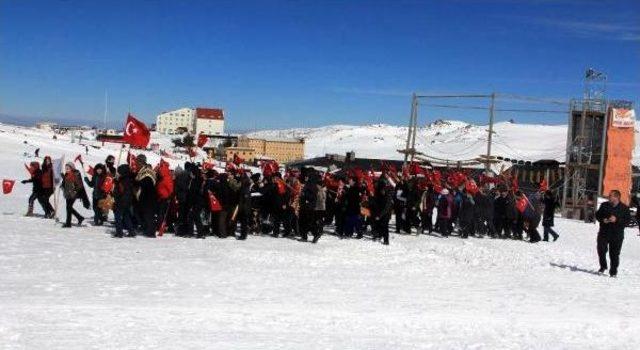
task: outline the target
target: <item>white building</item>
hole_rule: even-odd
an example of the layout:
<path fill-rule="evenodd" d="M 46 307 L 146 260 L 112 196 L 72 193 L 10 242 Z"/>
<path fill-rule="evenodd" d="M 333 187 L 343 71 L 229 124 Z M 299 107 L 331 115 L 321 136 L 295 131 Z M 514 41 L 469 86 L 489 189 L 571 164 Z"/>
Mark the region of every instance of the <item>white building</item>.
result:
<path fill-rule="evenodd" d="M 188 132 L 193 133 L 194 131 L 194 119 L 195 109 L 191 108 L 182 108 L 180 109 L 161 113 L 157 117 L 156 126 L 156 130 L 161 133 L 168 134 L 176 134 L 178 128 L 185 128 Z"/>
<path fill-rule="evenodd" d="M 57 123 L 49 122 L 40 122 L 36 123 L 36 128 L 39 129 L 43 130 L 52 131 L 58 127 L 58 125 Z"/>
<path fill-rule="evenodd" d="M 210 108 L 195 108 L 195 123 L 196 135 L 200 134 L 201 132 L 208 135 L 222 135 L 224 132 L 224 113 L 222 109 Z"/>
<path fill-rule="evenodd" d="M 209 135 L 219 135 L 224 133 L 224 114 L 222 109 L 208 108 L 183 108 L 162 113 L 157 116 L 156 129 L 158 132 L 166 134 L 176 134 L 179 128 L 184 128 L 188 132 L 196 135 L 202 132 Z"/>

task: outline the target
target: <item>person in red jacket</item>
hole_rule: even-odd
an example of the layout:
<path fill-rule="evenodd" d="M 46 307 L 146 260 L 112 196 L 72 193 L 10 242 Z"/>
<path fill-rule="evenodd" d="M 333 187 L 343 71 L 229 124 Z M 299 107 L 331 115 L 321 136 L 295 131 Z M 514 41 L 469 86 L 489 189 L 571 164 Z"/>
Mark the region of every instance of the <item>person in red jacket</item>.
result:
<path fill-rule="evenodd" d="M 174 188 L 174 180 L 168 163 L 162 160 L 156 169 L 157 179 L 156 189 L 158 204 L 158 211 L 157 218 L 158 230 L 163 223 L 163 221 L 166 225 L 167 213 L 173 196 Z"/>
<path fill-rule="evenodd" d="M 41 178 L 41 187 L 42 187 L 39 201 L 42 205 L 45 211 L 45 217 L 49 218 L 53 218 L 55 215 L 55 211 L 53 207 L 50 202 L 50 198 L 54 192 L 54 184 L 53 167 L 52 162 L 50 156 L 45 156 L 41 168 L 42 175 Z"/>

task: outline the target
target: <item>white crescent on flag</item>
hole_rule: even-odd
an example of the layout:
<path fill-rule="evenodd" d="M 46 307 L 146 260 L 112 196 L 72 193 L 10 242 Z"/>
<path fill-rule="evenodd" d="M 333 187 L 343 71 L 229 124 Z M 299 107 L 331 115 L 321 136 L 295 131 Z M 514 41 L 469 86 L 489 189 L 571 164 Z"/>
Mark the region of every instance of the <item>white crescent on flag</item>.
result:
<path fill-rule="evenodd" d="M 125 130 L 125 134 L 128 136 L 130 136 L 134 134 L 138 131 L 135 125 L 136 124 L 131 121 L 129 121 L 126 126 Z"/>

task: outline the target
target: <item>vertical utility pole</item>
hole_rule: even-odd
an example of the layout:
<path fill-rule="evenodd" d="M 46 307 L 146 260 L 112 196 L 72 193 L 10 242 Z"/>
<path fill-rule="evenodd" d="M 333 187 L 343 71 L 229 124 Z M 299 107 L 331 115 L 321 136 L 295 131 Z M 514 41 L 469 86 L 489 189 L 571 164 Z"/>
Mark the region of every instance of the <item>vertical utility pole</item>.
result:
<path fill-rule="evenodd" d="M 404 156 L 404 161 L 403 166 L 406 166 L 408 161 L 410 152 L 414 152 L 410 147 L 413 139 L 414 146 L 415 144 L 415 132 L 414 125 L 415 125 L 417 101 L 417 97 L 415 93 L 413 93 L 412 98 L 412 103 L 409 123 L 408 128 L 408 132 L 405 149 Z"/>
<path fill-rule="evenodd" d="M 108 104 L 108 92 L 109 91 L 105 90 L 105 104 L 103 120 L 103 125 L 104 131 L 106 134 L 107 126 L 107 122 Z"/>
<path fill-rule="evenodd" d="M 490 170 L 490 166 L 492 142 L 493 128 L 494 122 L 495 92 L 493 92 L 490 97 L 491 99 L 489 113 L 489 127 L 488 131 L 487 150 L 487 154 L 486 158 L 485 169 L 487 172 Z"/>
<path fill-rule="evenodd" d="M 570 102 L 568 110 L 568 128 L 566 146 L 566 163 L 564 168 L 564 172 L 563 191 L 561 208 L 563 217 L 568 217 L 570 218 L 572 214 L 569 214 L 569 211 L 567 207 L 567 203 L 570 177 L 574 174 L 570 171 L 571 167 L 573 147 L 574 140 L 573 131 L 574 127 L 573 114 L 573 102 Z M 574 182 L 573 182 L 575 187 L 575 180 Z M 575 198 L 574 201 L 575 204 Z"/>
<path fill-rule="evenodd" d="M 416 97 L 414 93 L 413 103 L 413 107 L 412 108 L 414 116 L 413 119 L 414 119 L 413 130 L 411 145 L 411 156 L 410 161 L 413 162 L 415 157 L 416 151 L 415 145 L 416 135 L 418 131 L 418 124 L 417 120 L 418 110 L 418 100 L 417 95 Z"/>

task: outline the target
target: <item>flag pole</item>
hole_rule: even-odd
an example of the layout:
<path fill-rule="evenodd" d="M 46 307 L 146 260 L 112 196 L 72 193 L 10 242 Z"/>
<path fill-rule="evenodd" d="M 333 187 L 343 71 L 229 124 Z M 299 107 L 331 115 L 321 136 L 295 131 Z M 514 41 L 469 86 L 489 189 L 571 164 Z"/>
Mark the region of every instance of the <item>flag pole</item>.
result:
<path fill-rule="evenodd" d="M 54 196 L 54 207 L 55 219 L 55 223 L 56 223 L 60 222 L 58 214 L 58 193 L 60 189 L 60 187 L 56 185 L 56 187 L 53 194 Z"/>
<path fill-rule="evenodd" d="M 121 148 L 120 149 L 117 162 L 116 167 L 116 168 L 120 165 L 121 161 L 122 154 L 124 149 L 126 146 L 126 144 L 122 144 Z"/>

